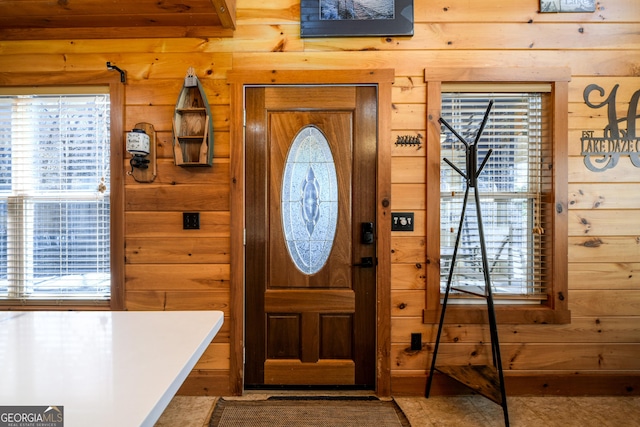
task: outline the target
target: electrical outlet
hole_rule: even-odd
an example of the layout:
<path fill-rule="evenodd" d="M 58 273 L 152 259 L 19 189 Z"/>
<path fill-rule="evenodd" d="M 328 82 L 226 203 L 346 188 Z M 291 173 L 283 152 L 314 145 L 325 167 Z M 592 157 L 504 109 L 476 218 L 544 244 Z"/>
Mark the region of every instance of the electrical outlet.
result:
<path fill-rule="evenodd" d="M 199 213 L 197 212 L 184 212 L 183 215 L 183 229 L 187 230 L 188 229 L 200 229 L 200 220 Z"/>
<path fill-rule="evenodd" d="M 421 333 L 412 333 L 411 336 L 411 350 L 414 351 L 418 351 L 422 349 L 422 340 Z"/>

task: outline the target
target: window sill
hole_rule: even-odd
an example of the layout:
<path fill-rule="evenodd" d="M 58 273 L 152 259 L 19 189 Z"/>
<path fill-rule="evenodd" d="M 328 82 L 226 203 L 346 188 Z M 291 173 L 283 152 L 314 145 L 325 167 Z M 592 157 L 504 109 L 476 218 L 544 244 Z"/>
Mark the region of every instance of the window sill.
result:
<path fill-rule="evenodd" d="M 109 300 L 98 301 L 90 300 L 63 300 L 55 299 L 51 300 L 43 299 L 24 300 L 6 299 L 0 301 L 0 311 L 21 310 L 40 310 L 61 311 L 72 310 L 77 311 L 100 310 L 112 310 L 112 302 Z"/>
<path fill-rule="evenodd" d="M 571 312 L 568 310 L 555 310 L 543 305 L 536 306 L 508 305 L 494 305 L 496 315 L 496 319 L 499 324 L 567 324 L 571 323 Z M 488 323 L 488 314 L 486 304 L 472 305 L 454 305 L 448 304 L 445 319 L 445 323 L 461 324 L 484 324 Z M 427 324 L 432 323 L 438 324 L 440 321 L 441 309 L 436 310 L 423 310 L 423 323 Z"/>

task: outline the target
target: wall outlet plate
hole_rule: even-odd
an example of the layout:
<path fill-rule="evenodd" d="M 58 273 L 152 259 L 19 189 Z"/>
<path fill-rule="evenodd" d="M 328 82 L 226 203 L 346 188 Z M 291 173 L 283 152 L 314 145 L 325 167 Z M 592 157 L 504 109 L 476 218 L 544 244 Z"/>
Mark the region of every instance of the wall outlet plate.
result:
<path fill-rule="evenodd" d="M 411 350 L 414 351 L 418 351 L 422 349 L 422 334 L 420 333 L 412 333 L 411 336 Z"/>
<path fill-rule="evenodd" d="M 187 230 L 188 229 L 200 229 L 200 221 L 199 212 L 183 212 L 183 229 Z"/>

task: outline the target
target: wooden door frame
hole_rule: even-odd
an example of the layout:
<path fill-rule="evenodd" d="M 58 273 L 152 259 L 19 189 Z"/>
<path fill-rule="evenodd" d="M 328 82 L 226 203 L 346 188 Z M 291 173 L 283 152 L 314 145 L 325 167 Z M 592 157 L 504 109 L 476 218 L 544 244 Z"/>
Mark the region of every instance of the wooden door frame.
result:
<path fill-rule="evenodd" d="M 231 238 L 230 295 L 230 392 L 235 395 L 243 395 L 244 354 L 244 301 L 245 297 L 244 280 L 245 263 L 244 253 L 245 233 L 245 185 L 244 96 L 245 85 L 348 85 L 377 84 L 378 124 L 376 211 L 377 257 L 376 336 L 376 395 L 381 396 L 390 396 L 391 390 L 390 365 L 391 339 L 391 252 L 391 107 L 391 90 L 395 72 L 391 69 L 372 70 L 231 70 L 227 77 L 230 88 L 231 125 L 230 130 L 230 233 Z"/>

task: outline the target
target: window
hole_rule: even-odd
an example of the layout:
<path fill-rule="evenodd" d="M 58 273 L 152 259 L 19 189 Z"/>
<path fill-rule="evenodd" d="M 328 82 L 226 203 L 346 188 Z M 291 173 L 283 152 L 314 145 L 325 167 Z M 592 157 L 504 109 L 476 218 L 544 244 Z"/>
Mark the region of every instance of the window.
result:
<path fill-rule="evenodd" d="M 308 275 L 316 274 L 326 263 L 333 247 L 338 217 L 338 188 L 335 164 L 329 144 L 323 133 L 316 126 L 310 125 L 303 128 L 296 136 L 288 153 L 282 179 L 281 206 L 283 231 L 288 252 L 295 266 L 302 272 Z"/>
<path fill-rule="evenodd" d="M 113 284 L 119 282 L 121 267 L 113 259 L 113 243 L 121 241 L 123 236 L 113 230 L 114 218 L 121 222 L 119 210 L 113 216 L 114 200 L 118 209 L 122 207 L 121 197 L 112 197 L 113 162 L 111 151 L 121 143 L 114 144 L 114 132 L 121 133 L 121 116 L 112 117 L 114 111 L 121 112 L 121 107 L 113 109 L 112 98 L 115 92 L 116 101 L 121 100 L 121 91 L 113 91 L 114 84 L 107 83 L 89 86 L 17 87 L 0 88 L 0 304 L 5 305 L 87 305 L 119 308 L 119 286 L 115 287 L 117 301 L 113 301 Z M 116 160 L 122 156 L 116 153 Z"/>
<path fill-rule="evenodd" d="M 467 141 L 473 141 L 482 121 L 489 102 L 494 102 L 487 122 L 477 147 L 479 163 L 492 150 L 490 157 L 478 178 L 477 188 L 470 188 L 469 202 L 462 223 L 462 231 L 453 278 L 457 286 L 485 286 L 481 262 L 478 223 L 473 192 L 477 189 L 480 195 L 482 219 L 490 273 L 495 299 L 516 298 L 521 301 L 546 298 L 544 283 L 545 267 L 542 255 L 550 237 L 540 225 L 546 221 L 540 215 L 548 210 L 542 207 L 543 192 L 549 176 L 543 174 L 544 164 L 551 156 L 547 138 L 542 137 L 547 127 L 546 117 L 548 92 L 510 92 L 486 93 L 473 91 L 482 89 L 482 84 L 472 87 L 458 87 L 455 92 L 449 92 L 447 87 L 443 86 L 441 117 Z M 444 162 L 445 158 L 465 170 L 465 146 L 443 125 L 441 135 L 440 204 L 441 292 L 445 290 L 460 220 L 466 184 L 464 178 Z"/>
<path fill-rule="evenodd" d="M 566 290 L 566 206 L 567 71 L 553 70 L 537 73 L 532 70 L 471 70 L 462 79 L 451 79 L 451 75 L 461 74 L 451 70 L 426 71 L 429 117 L 427 167 L 438 171 L 427 176 L 440 178 L 438 182 L 427 182 L 427 256 L 428 262 L 425 322 L 436 321 L 441 305 L 441 293 L 445 291 L 458 229 L 462 223 L 462 230 L 453 277 L 455 287 L 484 285 L 477 218 L 473 192 L 477 189 L 471 188 L 464 216 L 461 221 L 466 183 L 464 178 L 445 162 L 445 158 L 462 170 L 466 170 L 466 157 L 464 147 L 448 129 L 437 122 L 441 116 L 457 133 L 470 142 L 474 140 L 490 100 L 493 104 L 484 132 L 478 142 L 478 166 L 491 148 L 492 152 L 478 179 L 477 190 L 479 194 L 488 262 L 498 321 L 514 323 L 563 323 L 569 321 Z M 464 294 L 452 294 L 453 322 L 474 323 L 484 317 L 475 300 Z"/>

